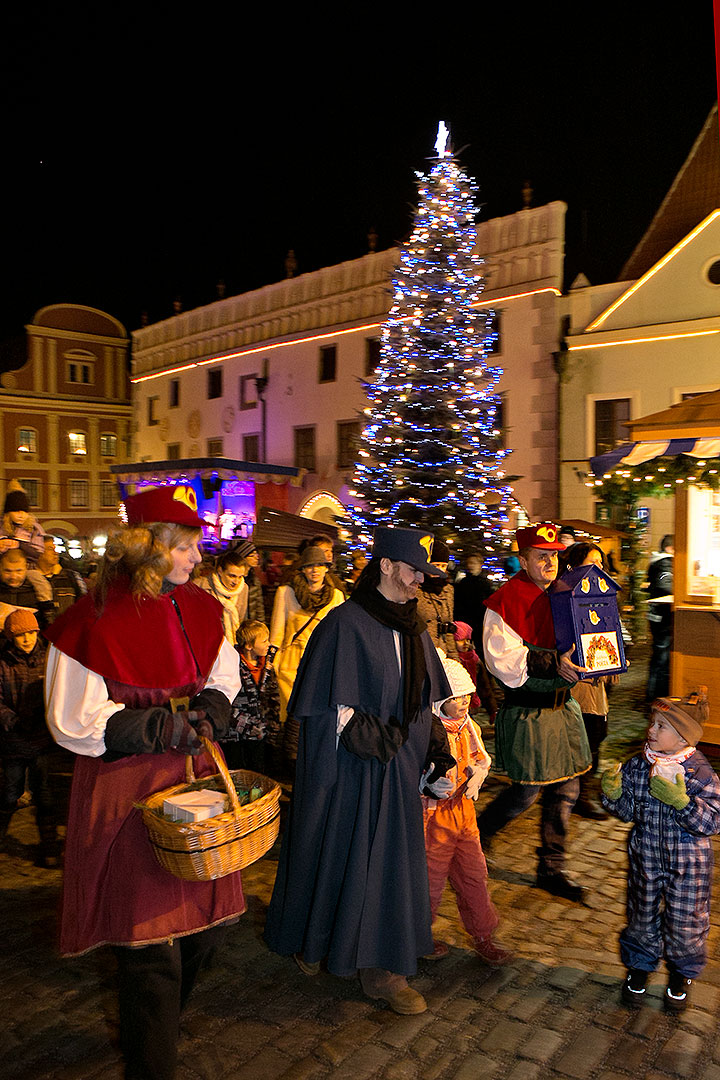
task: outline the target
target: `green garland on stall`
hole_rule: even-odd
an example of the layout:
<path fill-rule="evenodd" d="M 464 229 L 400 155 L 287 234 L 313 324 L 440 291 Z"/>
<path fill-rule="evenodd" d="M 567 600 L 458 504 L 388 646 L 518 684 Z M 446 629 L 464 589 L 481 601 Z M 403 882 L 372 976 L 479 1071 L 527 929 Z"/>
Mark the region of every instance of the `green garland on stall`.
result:
<path fill-rule="evenodd" d="M 600 501 L 613 505 L 627 504 L 629 500 L 633 503 L 652 497 L 671 497 L 679 484 L 686 482 L 716 490 L 720 489 L 720 459 L 697 459 L 683 454 L 676 457 L 659 457 L 632 467 L 619 466 L 602 478 L 589 473 L 586 482 Z"/>

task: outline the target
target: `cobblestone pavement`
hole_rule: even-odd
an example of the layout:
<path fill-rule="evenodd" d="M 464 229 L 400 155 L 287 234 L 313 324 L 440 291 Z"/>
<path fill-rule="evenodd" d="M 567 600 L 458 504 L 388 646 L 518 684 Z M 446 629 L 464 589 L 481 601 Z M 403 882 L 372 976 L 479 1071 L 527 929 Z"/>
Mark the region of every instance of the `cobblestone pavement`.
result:
<path fill-rule="evenodd" d="M 618 1004 L 621 973 L 616 940 L 623 921 L 626 826 L 616 821 L 594 822 L 574 818 L 570 846 L 572 871 L 588 890 L 586 907 L 555 899 L 533 887 L 534 849 L 537 843 L 537 813 L 534 809 L 496 837 L 490 887 L 502 919 L 498 937 L 516 950 L 515 962 L 496 972 L 484 967 L 471 953 L 450 889 L 445 895 L 435 935 L 453 945 L 447 960 L 421 963 L 412 984 L 427 997 L 427 1013 L 403 1018 L 364 998 L 356 980 L 303 976 L 292 962 L 269 953 L 260 937 L 275 872 L 276 850 L 243 874 L 248 911 L 230 932 L 217 966 L 199 982 L 183 1021 L 179 1080 L 302 1080 L 315 1077 L 444 1080 L 567 1078 L 636 1078 L 691 1077 L 701 1080 L 720 1080 L 720 956 L 718 919 L 714 917 L 710 938 L 710 963 L 694 991 L 692 1007 L 679 1018 L 662 1012 L 663 973 L 655 975 L 646 1006 L 632 1013 Z M 62 873 L 35 868 L 32 859 L 36 835 L 31 807 L 14 815 L 7 852 L 0 854 L 0 997 L 3 1079 L 116 1080 L 123 1074 L 117 1049 L 112 959 L 102 950 L 76 960 L 60 960 L 55 945 L 55 928 Z M 603 749 L 608 762 L 637 747 L 645 725 L 640 698 L 645 669 L 641 655 L 611 702 L 611 734 Z M 501 781 L 491 779 L 480 803 L 491 798 Z"/>

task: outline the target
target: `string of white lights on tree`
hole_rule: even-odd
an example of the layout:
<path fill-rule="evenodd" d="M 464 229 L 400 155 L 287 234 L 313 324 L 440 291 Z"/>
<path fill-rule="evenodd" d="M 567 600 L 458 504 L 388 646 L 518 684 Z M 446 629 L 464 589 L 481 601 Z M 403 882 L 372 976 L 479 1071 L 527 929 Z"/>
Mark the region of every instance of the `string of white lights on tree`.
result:
<path fill-rule="evenodd" d="M 449 133 L 442 123 L 429 176 L 418 174 L 419 202 L 411 237 L 404 246 L 392 282 L 393 302 L 382 333 L 380 362 L 367 388 L 368 402 L 351 495 L 363 501 L 348 508 L 355 547 L 368 548 L 374 526 L 423 526 L 445 541 L 458 555 L 477 550 L 486 555 L 488 570 L 499 570 L 510 541 L 508 518 L 512 489 L 504 479 L 503 462 L 508 453 L 501 441 L 499 397 L 495 390 L 502 370 L 487 362 L 494 335 L 494 312 L 476 306 L 483 289 L 482 260 L 475 252 L 476 186 L 463 171 L 449 144 Z"/>

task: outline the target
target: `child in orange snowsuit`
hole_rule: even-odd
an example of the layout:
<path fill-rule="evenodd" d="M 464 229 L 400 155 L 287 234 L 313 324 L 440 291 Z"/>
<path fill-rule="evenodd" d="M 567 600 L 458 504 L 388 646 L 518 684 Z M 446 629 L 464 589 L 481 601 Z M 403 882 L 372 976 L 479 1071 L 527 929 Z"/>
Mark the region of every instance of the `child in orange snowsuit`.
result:
<path fill-rule="evenodd" d="M 487 866 L 480 842 L 474 803 L 491 763 L 478 729 L 468 714 L 470 702 L 475 686 L 467 671 L 458 661 L 446 658 L 442 661 L 453 695 L 432 707 L 446 729 L 450 751 L 458 765 L 446 775 L 454 786 L 448 797 L 439 800 L 423 797 L 425 839 L 432 917 L 437 914 L 445 884 L 448 878 L 456 893 L 458 908 L 463 924 L 474 941 L 475 950 L 480 959 L 492 966 L 504 965 L 513 955 L 492 939 L 499 920 L 489 895 Z M 449 952 L 447 944 L 438 940 L 429 959 L 439 959 Z"/>

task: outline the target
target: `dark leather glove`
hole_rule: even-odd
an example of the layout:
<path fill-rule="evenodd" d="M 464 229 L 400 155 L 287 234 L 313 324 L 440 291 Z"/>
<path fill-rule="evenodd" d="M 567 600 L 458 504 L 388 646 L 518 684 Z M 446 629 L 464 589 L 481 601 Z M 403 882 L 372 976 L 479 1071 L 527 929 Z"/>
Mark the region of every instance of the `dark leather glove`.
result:
<path fill-rule="evenodd" d="M 211 733 L 205 736 L 213 740 L 221 739 L 226 736 L 230 728 L 232 705 L 226 696 L 220 690 L 205 688 L 190 701 L 190 709 L 195 710 L 202 710 L 205 714 L 206 724 L 212 728 Z M 205 730 L 201 734 L 206 735 Z"/>
<path fill-rule="evenodd" d="M 206 722 L 204 710 L 173 713 L 165 707 L 153 707 L 145 710 L 126 708 L 114 714 L 108 721 L 105 732 L 105 760 L 112 761 L 128 755 L 150 753 L 163 753 L 171 749 L 176 749 L 184 753 L 199 754 L 202 748 L 195 725 Z"/>
<path fill-rule="evenodd" d="M 528 677 L 543 678 L 556 678 L 558 675 L 558 656 L 556 652 L 552 650 L 540 649 L 529 649 L 527 659 L 527 669 Z"/>
<path fill-rule="evenodd" d="M 432 720 L 430 739 L 423 769 L 426 784 L 432 784 L 456 765 L 456 761 L 450 753 L 446 730 L 439 718 L 433 715 Z"/>
<path fill-rule="evenodd" d="M 376 759 L 386 764 L 394 757 L 408 739 L 408 728 L 394 717 L 390 717 L 386 723 L 373 714 L 355 710 L 353 716 L 340 733 L 340 741 L 347 750 L 364 760 Z"/>

